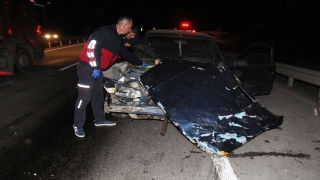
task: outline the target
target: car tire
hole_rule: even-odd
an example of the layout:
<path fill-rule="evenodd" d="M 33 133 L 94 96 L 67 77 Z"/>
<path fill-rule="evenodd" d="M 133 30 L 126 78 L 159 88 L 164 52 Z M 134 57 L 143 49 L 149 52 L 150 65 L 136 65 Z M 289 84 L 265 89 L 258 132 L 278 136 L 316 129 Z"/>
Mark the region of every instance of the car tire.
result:
<path fill-rule="evenodd" d="M 17 53 L 16 51 L 15 64 L 15 68 L 18 73 L 27 73 L 32 65 L 32 61 L 30 53 L 25 49 L 18 49 Z"/>
<path fill-rule="evenodd" d="M 128 114 L 122 113 L 113 113 L 115 112 L 111 113 L 111 115 L 115 117 L 122 118 L 128 117 Z"/>

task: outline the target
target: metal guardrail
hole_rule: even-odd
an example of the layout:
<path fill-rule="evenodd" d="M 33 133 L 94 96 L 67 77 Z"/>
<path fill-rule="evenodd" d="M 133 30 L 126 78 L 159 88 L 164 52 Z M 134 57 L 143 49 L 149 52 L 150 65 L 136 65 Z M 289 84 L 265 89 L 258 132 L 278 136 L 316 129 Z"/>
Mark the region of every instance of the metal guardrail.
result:
<path fill-rule="evenodd" d="M 297 67 L 276 62 L 275 64 L 276 66 L 276 72 L 283 75 L 288 76 L 288 86 L 292 86 L 293 84 L 294 79 L 297 79 L 314 85 L 319 86 L 320 86 L 320 72 L 308 69 Z M 320 88 L 319 90 L 319 98 L 320 96 Z"/>
<path fill-rule="evenodd" d="M 52 38 L 53 39 L 44 39 L 44 43 L 48 45 L 48 48 L 50 48 L 54 46 L 58 46 L 69 45 L 77 43 L 77 44 L 82 43 L 83 43 L 90 37 L 88 36 L 71 36 L 69 37 L 60 37 L 56 39 Z"/>
<path fill-rule="evenodd" d="M 320 72 L 318 71 L 311 70 L 293 66 L 288 65 L 276 62 L 275 64 L 277 68 L 277 73 L 287 76 L 291 79 L 288 83 L 288 86 L 292 86 L 293 82 L 293 79 L 297 79 L 314 85 L 320 86 Z"/>

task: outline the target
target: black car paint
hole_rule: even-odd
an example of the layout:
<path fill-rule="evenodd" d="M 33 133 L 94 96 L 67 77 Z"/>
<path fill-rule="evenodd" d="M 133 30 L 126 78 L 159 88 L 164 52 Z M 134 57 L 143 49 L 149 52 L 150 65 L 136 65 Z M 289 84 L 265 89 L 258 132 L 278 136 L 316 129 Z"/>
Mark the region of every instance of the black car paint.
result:
<path fill-rule="evenodd" d="M 237 59 L 229 59 L 226 61 L 222 59 L 221 62 L 231 70 L 240 80 L 245 89 L 249 92 L 254 95 L 261 95 L 270 94 L 272 90 L 274 81 L 276 74 L 276 68 L 274 64 L 273 54 L 273 45 L 264 43 L 251 43 L 248 47 Z M 174 30 L 150 30 L 142 37 L 143 41 L 147 42 L 149 37 L 155 36 L 166 37 L 183 37 L 194 38 L 207 39 L 215 42 L 214 38 L 208 34 L 197 32 L 190 32 Z M 267 47 L 270 46 L 270 51 L 266 53 L 252 52 L 252 49 L 260 49 L 254 47 Z M 140 59 L 144 59 L 145 54 L 138 50 L 134 52 Z M 163 59 L 167 57 L 159 57 Z M 215 64 L 216 66 L 219 64 Z M 254 54 L 254 56 L 251 55 Z"/>
<path fill-rule="evenodd" d="M 254 95 L 266 95 L 271 93 L 273 85 L 274 80 L 276 76 L 276 67 L 274 64 L 274 47 L 272 43 L 250 43 L 246 48 L 237 58 L 230 61 L 226 60 L 226 63 L 230 70 L 240 79 L 242 84 L 245 88 L 249 92 Z"/>
<path fill-rule="evenodd" d="M 283 116 L 278 116 L 273 114 L 260 104 L 251 94 L 247 93 L 236 78 L 228 68 L 221 67 L 217 67 L 212 64 L 177 60 L 165 59 L 160 64 L 155 66 L 140 76 L 140 81 L 153 100 L 162 110 L 184 136 L 202 150 L 215 157 L 223 156 L 242 146 L 263 132 L 274 128 L 282 124 L 283 120 Z"/>

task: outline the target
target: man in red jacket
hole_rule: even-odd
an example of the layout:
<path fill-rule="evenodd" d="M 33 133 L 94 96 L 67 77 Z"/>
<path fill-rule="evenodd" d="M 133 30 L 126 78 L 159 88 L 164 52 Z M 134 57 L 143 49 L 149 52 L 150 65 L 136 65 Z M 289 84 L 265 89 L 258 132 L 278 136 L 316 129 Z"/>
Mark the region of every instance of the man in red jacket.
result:
<path fill-rule="evenodd" d="M 135 65 L 140 65 L 141 67 L 145 67 L 147 63 L 142 62 L 139 58 L 134 55 L 128 50 L 124 46 L 122 42 L 123 36 L 129 33 L 133 24 L 132 18 L 124 16 L 119 18 L 116 25 L 112 24 L 112 25 L 100 27 L 93 32 L 85 44 L 80 56 L 80 60 L 77 67 L 78 81 L 78 97 L 76 103 L 74 117 L 74 126 L 75 135 L 79 137 L 84 137 L 85 135 L 83 128 L 85 122 L 87 105 L 91 100 L 91 105 L 93 110 L 93 114 L 95 118 L 94 122 L 95 126 L 114 126 L 116 123 L 105 118 L 105 114 L 103 108 L 104 99 L 103 88 L 103 76 L 101 71 L 109 68 L 115 61 L 121 57 Z"/>

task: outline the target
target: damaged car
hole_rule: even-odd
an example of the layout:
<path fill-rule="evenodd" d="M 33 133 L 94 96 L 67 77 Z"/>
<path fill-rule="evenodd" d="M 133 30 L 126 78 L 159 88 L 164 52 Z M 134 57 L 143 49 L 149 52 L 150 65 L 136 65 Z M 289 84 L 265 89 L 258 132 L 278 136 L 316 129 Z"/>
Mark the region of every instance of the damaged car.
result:
<path fill-rule="evenodd" d="M 215 157 L 225 156 L 229 153 L 245 144 L 260 134 L 281 125 L 283 121 L 283 117 L 274 114 L 268 110 L 256 100 L 254 96 L 243 87 L 240 81 L 225 64 L 223 57 L 219 49 L 214 40 L 209 38 L 204 34 L 199 34 L 201 40 L 194 41 L 193 38 L 184 37 L 179 38 L 179 36 L 167 41 L 167 47 L 170 47 L 170 51 L 165 49 L 161 52 L 164 55 L 168 53 L 166 57 L 161 59 L 162 62 L 148 69 L 144 69 L 125 62 L 116 64 L 111 68 L 104 72 L 105 79 L 104 86 L 108 95 L 105 102 L 104 111 L 118 117 L 124 117 L 129 116 L 134 119 L 148 119 L 163 120 L 164 124 L 161 134 L 164 135 L 167 122 L 171 122 L 187 139 L 200 149 Z"/>
<path fill-rule="evenodd" d="M 198 32 L 191 32 L 175 30 L 150 30 L 143 36 L 142 40 L 153 47 L 161 59 L 183 57 L 184 60 L 212 63 L 212 59 L 220 59 L 222 63 L 232 71 L 240 80 L 245 89 L 253 95 L 266 95 L 271 93 L 273 87 L 273 83 L 276 75 L 276 68 L 274 62 L 274 45 L 271 43 L 250 43 L 238 56 L 232 57 L 228 56 L 228 53 L 221 53 L 215 42 L 213 37 L 207 34 Z M 137 56 L 142 60 L 147 62 L 151 62 L 152 58 L 141 50 L 136 49 L 134 53 Z"/>

